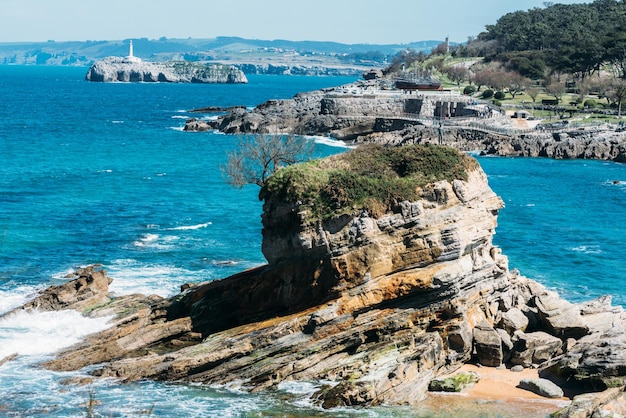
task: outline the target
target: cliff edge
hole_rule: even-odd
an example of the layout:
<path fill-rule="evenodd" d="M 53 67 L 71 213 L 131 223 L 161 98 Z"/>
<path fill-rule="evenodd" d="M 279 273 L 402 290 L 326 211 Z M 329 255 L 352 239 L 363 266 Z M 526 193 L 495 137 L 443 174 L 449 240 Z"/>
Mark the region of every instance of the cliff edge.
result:
<path fill-rule="evenodd" d="M 118 312 L 112 327 L 59 354 L 45 366 L 54 370 L 74 370 L 95 364 L 93 375 L 131 381 L 149 379 L 217 384 L 237 384 L 250 392 L 272 388 L 285 380 L 321 381 L 312 398 L 323 407 L 390 404 L 417 404 L 427 396 L 430 381 L 471 361 L 487 366 L 513 365 L 536 368 L 571 394 L 609 390 L 622 397 L 626 370 L 626 317 L 621 308 L 611 307 L 610 298 L 574 306 L 539 284 L 509 269 L 507 259 L 491 242 L 503 202 L 489 187 L 485 174 L 475 160 L 452 149 L 439 146 L 369 147 L 279 170 L 263 190 L 263 251 L 269 264 L 220 280 L 185 287 L 181 294 L 168 299 L 136 298 L 134 310 L 121 298 L 86 309 L 91 316 Z"/>

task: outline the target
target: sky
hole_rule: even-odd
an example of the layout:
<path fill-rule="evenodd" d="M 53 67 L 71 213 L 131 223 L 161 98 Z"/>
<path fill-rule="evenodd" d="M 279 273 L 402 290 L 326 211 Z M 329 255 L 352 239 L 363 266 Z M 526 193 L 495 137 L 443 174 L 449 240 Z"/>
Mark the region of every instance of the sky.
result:
<path fill-rule="evenodd" d="M 499 17 L 510 12 L 544 6 L 546 0 L 286 0 L 127 0 L 0 0 L 0 42 L 115 40 L 134 38 L 192 38 L 205 39 L 220 36 L 237 36 L 245 38 L 267 40 L 281 39 L 297 41 L 332 41 L 350 44 L 401 44 L 426 40 L 443 40 L 447 35 L 452 42 L 463 42 L 483 31 L 486 25 L 495 24 Z M 551 3 L 589 3 L 591 0 L 555 0 Z"/>

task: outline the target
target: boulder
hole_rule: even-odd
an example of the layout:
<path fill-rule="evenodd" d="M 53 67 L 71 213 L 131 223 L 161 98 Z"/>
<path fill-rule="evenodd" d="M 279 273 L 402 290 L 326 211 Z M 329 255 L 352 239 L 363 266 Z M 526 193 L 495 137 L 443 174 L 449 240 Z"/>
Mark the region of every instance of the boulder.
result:
<path fill-rule="evenodd" d="M 519 308 L 515 307 L 503 313 L 502 314 L 502 318 L 500 322 L 500 327 L 507 331 L 509 335 L 513 335 L 518 330 L 525 332 L 529 324 L 529 319 Z"/>
<path fill-rule="evenodd" d="M 428 390 L 432 392 L 460 392 L 469 387 L 473 386 L 480 380 L 480 376 L 474 372 L 463 372 L 465 373 L 460 373 L 441 379 L 434 379 L 429 383 Z"/>
<path fill-rule="evenodd" d="M 562 347 L 562 341 L 558 338 L 541 331 L 530 333 L 523 333 L 519 330 L 513 337 L 514 344 L 511 354 L 511 363 L 528 367 L 534 364 L 540 364 L 550 360 L 553 356 L 557 354 Z"/>
<path fill-rule="evenodd" d="M 604 390 L 608 388 L 623 386 L 626 382 L 626 316 L 619 321 L 613 320 L 613 325 L 610 329 L 592 333 L 578 340 L 547 372 L 569 381 L 573 384 L 577 383 L 579 387 L 592 387 L 596 390 Z"/>
<path fill-rule="evenodd" d="M 497 331 L 486 321 L 483 321 L 475 326 L 473 333 L 474 347 L 478 361 L 481 365 L 495 367 L 501 365 L 504 359 L 502 347 L 502 341 Z"/>
<path fill-rule="evenodd" d="M 577 339 L 585 335 L 589 332 L 589 328 L 584 322 L 582 318 L 578 307 L 552 294 L 539 295 L 535 299 L 535 304 L 542 320 L 550 333 L 562 339 L 573 338 Z"/>
<path fill-rule="evenodd" d="M 541 396 L 551 398 L 560 398 L 564 396 L 563 390 L 557 385 L 551 381 L 547 379 L 537 378 L 539 379 L 522 379 L 518 386 L 523 389 L 531 391 Z"/>
<path fill-rule="evenodd" d="M 575 396 L 570 404 L 566 407 L 552 414 L 552 418 L 584 418 L 593 417 L 620 418 L 626 416 L 626 393 L 624 387 L 617 387 L 598 392 L 587 393 Z"/>

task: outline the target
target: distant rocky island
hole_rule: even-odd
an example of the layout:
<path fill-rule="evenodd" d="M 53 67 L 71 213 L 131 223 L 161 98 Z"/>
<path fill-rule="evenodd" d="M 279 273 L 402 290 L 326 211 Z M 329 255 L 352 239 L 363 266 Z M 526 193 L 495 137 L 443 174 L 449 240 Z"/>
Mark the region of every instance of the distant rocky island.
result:
<path fill-rule="evenodd" d="M 86 75 L 86 80 L 98 82 L 159 82 L 182 83 L 227 83 L 232 84 L 249 82 L 244 73 L 232 65 L 216 64 L 207 64 L 196 62 L 183 61 L 145 62 L 133 55 L 133 45 L 131 40 L 127 57 L 108 57 L 91 65 Z"/>

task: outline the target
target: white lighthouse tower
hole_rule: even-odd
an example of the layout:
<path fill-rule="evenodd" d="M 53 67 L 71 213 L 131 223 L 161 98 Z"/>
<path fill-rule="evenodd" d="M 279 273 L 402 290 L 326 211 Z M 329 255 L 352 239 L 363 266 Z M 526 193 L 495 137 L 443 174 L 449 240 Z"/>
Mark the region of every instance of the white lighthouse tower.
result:
<path fill-rule="evenodd" d="M 141 59 L 133 55 L 133 43 L 132 38 L 129 43 L 129 53 L 127 57 L 126 56 L 126 61 L 134 63 L 141 62 Z"/>

